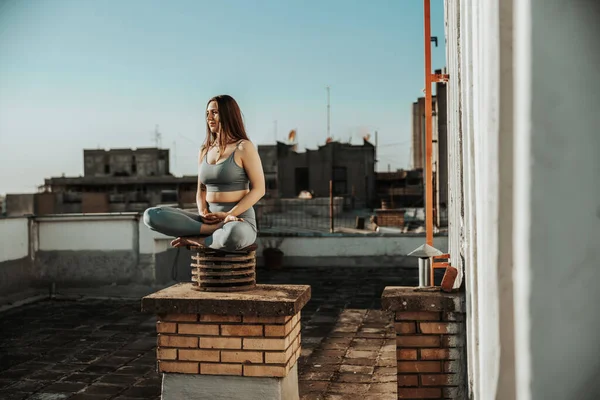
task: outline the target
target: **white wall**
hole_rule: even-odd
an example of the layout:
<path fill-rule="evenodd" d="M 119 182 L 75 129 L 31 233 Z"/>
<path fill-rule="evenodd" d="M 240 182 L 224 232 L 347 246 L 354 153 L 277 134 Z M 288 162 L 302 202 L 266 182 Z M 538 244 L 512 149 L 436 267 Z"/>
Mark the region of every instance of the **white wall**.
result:
<path fill-rule="evenodd" d="M 596 40 L 600 35 L 600 3 L 592 0 L 463 0 L 446 0 L 448 67 L 450 76 L 449 105 L 450 169 L 459 175 L 451 176 L 450 253 L 465 259 L 470 396 L 475 399 L 597 399 L 600 387 L 597 374 L 600 369 L 600 313 L 594 311 L 600 299 L 597 283 L 600 279 L 600 249 L 598 237 L 600 230 L 600 120 L 598 111 L 600 50 Z"/>
<path fill-rule="evenodd" d="M 593 0 L 519 0 L 515 5 L 516 70 L 515 195 L 514 277 L 515 285 L 517 384 L 519 400 L 540 399 L 597 399 L 600 395 L 600 314 L 598 310 L 600 273 L 600 117 L 599 108 L 600 82 L 598 78 L 600 61 L 600 2 Z"/>
<path fill-rule="evenodd" d="M 414 236 L 405 235 L 401 236 L 352 236 L 318 237 L 259 237 L 257 241 L 259 254 L 266 245 L 279 247 L 284 253 L 286 257 L 351 257 L 404 256 L 423 244 L 425 240 L 425 236 Z M 162 235 L 155 238 L 155 248 L 157 253 L 167 251 L 170 247 L 171 238 Z M 448 241 L 446 236 L 434 236 L 434 246 L 445 253 L 448 247 Z"/>
<path fill-rule="evenodd" d="M 461 125 L 463 132 L 462 153 L 464 191 L 463 196 L 464 218 L 464 237 L 461 244 L 461 249 L 464 255 L 465 263 L 469 266 L 465 281 L 467 306 L 468 358 L 468 368 L 471 393 L 479 393 L 479 379 L 474 379 L 475 371 L 479 372 L 479 355 L 478 351 L 479 341 L 479 305 L 477 299 L 479 293 L 477 263 L 477 216 L 475 212 L 476 202 L 476 181 L 477 173 L 475 160 L 476 156 L 475 145 L 476 134 L 475 123 L 478 119 L 474 112 L 467 110 L 473 110 L 478 101 L 478 93 L 473 88 L 473 84 L 478 78 L 480 70 L 473 67 L 479 55 L 479 47 L 474 44 L 479 38 L 474 27 L 478 27 L 479 17 L 479 3 L 460 2 L 460 34 L 463 39 L 460 49 L 461 77 L 461 101 L 465 109 L 461 114 Z"/>
<path fill-rule="evenodd" d="M 458 37 L 459 15 L 459 2 L 455 0 L 445 0 L 445 12 L 447 44 L 447 59 L 449 78 L 447 90 L 447 102 L 448 106 L 447 115 L 448 157 L 448 200 L 449 250 L 452 265 L 458 268 L 459 274 L 455 287 L 462 283 L 465 265 L 463 261 L 461 245 L 464 236 L 462 170 L 461 166 L 462 152 L 461 145 L 462 141 L 460 97 L 461 91 L 459 75 L 460 55 Z"/>
<path fill-rule="evenodd" d="M 467 308 L 468 372 L 471 397 L 477 399 L 512 399 L 515 393 L 513 326 L 512 271 L 512 127 L 513 109 L 512 86 L 512 2 L 503 0 L 466 1 L 446 0 L 446 7 L 448 68 L 450 76 L 449 121 L 450 151 L 449 169 L 455 173 L 450 182 L 452 201 L 449 240 L 453 264 L 464 262 Z"/>
<path fill-rule="evenodd" d="M 479 81 L 481 72 L 480 50 L 481 46 L 480 27 L 481 14 L 478 1 L 445 0 L 445 12 L 447 47 L 447 60 L 449 77 L 448 101 L 449 205 L 449 249 L 453 265 L 462 264 L 466 293 L 467 319 L 467 365 L 470 397 L 474 399 L 482 398 L 480 388 L 496 381 L 494 373 L 483 375 L 479 366 L 480 360 L 480 317 L 479 284 L 480 274 L 478 266 L 478 233 L 477 228 L 479 221 L 477 211 L 480 188 L 477 179 L 480 172 L 481 162 L 480 137 L 476 134 L 480 128 L 480 115 L 476 109 L 479 104 L 480 90 Z"/>
<path fill-rule="evenodd" d="M 28 232 L 28 218 L 5 218 L 0 220 L 0 262 L 19 259 L 28 256 L 29 237 Z"/>
<path fill-rule="evenodd" d="M 138 245 L 137 233 L 138 221 L 136 215 L 80 216 L 74 216 L 70 217 L 65 215 L 54 217 L 40 217 L 36 218 L 38 225 L 38 249 L 42 251 L 48 251 L 63 250 L 67 251 L 92 250 L 110 251 L 115 250 L 135 250 Z"/>
<path fill-rule="evenodd" d="M 152 254 L 158 252 L 165 251 L 166 249 L 163 242 L 169 245 L 169 242 L 173 239 L 167 236 L 152 230 L 147 227 L 144 223 L 141 217 L 138 224 L 139 234 L 139 250 L 141 254 Z"/>
<path fill-rule="evenodd" d="M 37 231 L 31 232 L 35 237 L 36 249 L 41 251 L 136 250 L 143 254 L 150 254 L 166 251 L 172 238 L 150 230 L 134 215 L 92 215 L 36 217 Z M 405 255 L 424 243 L 424 235 L 383 236 L 345 236 L 285 237 L 281 238 L 280 248 L 289 256 L 306 257 L 339 257 Z M 28 222 L 26 218 L 0 219 L 0 234 L 7 239 L 0 242 L 2 253 L 1 261 L 20 258 L 28 256 Z M 433 245 L 445 253 L 448 248 L 448 238 L 444 236 L 435 236 Z M 261 246 L 267 241 L 277 240 L 273 238 L 259 238 L 257 242 Z"/>
<path fill-rule="evenodd" d="M 424 237 L 414 236 L 382 236 L 380 237 L 296 237 L 284 238 L 280 248 L 284 252 L 286 256 L 307 257 L 345 257 L 378 256 L 406 255 L 424 243 Z M 434 246 L 443 252 L 447 251 L 447 236 L 434 237 Z M 258 240 L 263 243 L 262 239 Z"/>
<path fill-rule="evenodd" d="M 151 254 L 166 251 L 172 238 L 150 230 L 134 215 L 113 215 L 91 215 L 36 217 L 37 233 L 33 232 L 37 243 L 36 250 L 46 251 L 127 250 L 138 250 L 142 254 Z M 260 237 L 257 241 L 261 248 L 268 241 L 280 241 L 279 246 L 287 256 L 304 257 L 345 257 L 406 255 L 424 243 L 424 235 L 383 235 L 381 236 L 329 236 L 266 238 Z M 1 242 L 4 259 L 25 257 L 28 253 L 28 236 L 27 219 L 0 219 L 0 233 L 10 239 Z M 448 238 L 444 236 L 435 236 L 434 246 L 445 253 L 448 249 Z"/>
<path fill-rule="evenodd" d="M 0 244 L 2 251 L 0 274 L 1 292 L 0 305 L 13 301 L 9 296 L 30 296 L 25 289 L 47 287 L 48 282 L 54 282 L 63 290 L 71 290 L 73 294 L 97 293 L 93 290 L 117 283 L 110 293 L 115 296 L 131 295 L 133 287 L 145 288 L 166 283 L 169 278 L 164 273 L 164 257 L 156 255 L 168 251 L 172 238 L 149 230 L 139 219 L 138 214 L 104 214 L 84 215 L 80 214 L 42 217 L 0 220 Z M 388 266 L 407 267 L 417 263 L 406 258 L 407 254 L 425 242 L 424 236 L 403 236 L 388 236 L 284 237 L 279 245 L 287 256 L 286 266 L 352 266 L 365 267 Z M 434 237 L 434 245 L 443 251 L 447 251 L 447 236 Z M 265 246 L 265 241 L 274 240 L 261 237 L 258 241 L 259 246 Z M 15 264 L 11 259 L 20 259 Z"/>

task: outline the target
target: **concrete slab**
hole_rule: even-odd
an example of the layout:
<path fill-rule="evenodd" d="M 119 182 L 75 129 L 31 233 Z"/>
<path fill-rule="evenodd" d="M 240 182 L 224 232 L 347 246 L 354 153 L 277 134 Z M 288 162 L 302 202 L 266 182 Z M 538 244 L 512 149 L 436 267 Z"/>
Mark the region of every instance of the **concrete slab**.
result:
<path fill-rule="evenodd" d="M 298 400 L 298 370 L 296 365 L 291 369 L 289 374 L 284 378 L 246 377 L 206 375 L 168 374 L 163 374 L 162 389 L 162 400 L 177 400 L 181 399 L 198 400 Z"/>
<path fill-rule="evenodd" d="M 311 290 L 309 285 L 273 285 L 259 284 L 253 289 L 241 292 L 210 292 L 194 290 L 191 281 L 175 285 L 157 292 L 142 299 L 142 311 L 157 314 L 167 313 L 200 314 L 270 316 L 281 316 L 294 315 L 299 312 L 310 299 Z"/>
<path fill-rule="evenodd" d="M 465 295 L 457 292 L 453 293 L 442 292 L 439 287 L 427 287 L 423 288 L 407 287 L 391 287 L 386 287 L 382 295 L 382 306 L 384 310 L 395 311 L 431 311 L 436 312 L 440 311 L 451 312 L 466 312 L 466 307 L 464 301 Z"/>

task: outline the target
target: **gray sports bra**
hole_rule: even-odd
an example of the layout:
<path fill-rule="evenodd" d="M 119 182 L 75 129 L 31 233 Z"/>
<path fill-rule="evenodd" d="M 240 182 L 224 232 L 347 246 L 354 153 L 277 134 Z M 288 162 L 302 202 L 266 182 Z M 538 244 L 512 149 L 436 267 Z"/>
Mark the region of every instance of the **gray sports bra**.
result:
<path fill-rule="evenodd" d="M 249 179 L 244 169 L 235 163 L 234 159 L 234 155 L 242 141 L 240 141 L 230 156 L 226 160 L 213 165 L 207 162 L 207 154 L 205 154 L 199 168 L 199 180 L 205 185 L 208 192 L 227 192 L 245 190 L 249 188 Z"/>

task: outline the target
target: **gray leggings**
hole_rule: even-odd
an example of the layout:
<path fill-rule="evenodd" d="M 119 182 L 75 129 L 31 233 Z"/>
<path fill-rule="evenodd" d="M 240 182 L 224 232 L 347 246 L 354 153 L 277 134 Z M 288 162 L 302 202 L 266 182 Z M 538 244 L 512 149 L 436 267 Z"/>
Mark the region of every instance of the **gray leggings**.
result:
<path fill-rule="evenodd" d="M 169 236 L 179 237 L 192 236 L 201 236 L 200 231 L 202 223 L 199 215 L 192 212 L 170 207 L 152 207 L 145 211 L 143 217 L 144 223 L 151 229 Z M 235 221 L 226 223 L 205 239 L 205 245 L 214 249 L 229 251 L 234 251 L 247 247 L 255 242 L 257 235 L 256 220 L 253 208 L 251 208 L 237 217 L 244 219 L 244 221 Z M 236 203 L 209 203 L 209 208 L 210 212 L 226 212 L 230 210 L 234 207 Z"/>

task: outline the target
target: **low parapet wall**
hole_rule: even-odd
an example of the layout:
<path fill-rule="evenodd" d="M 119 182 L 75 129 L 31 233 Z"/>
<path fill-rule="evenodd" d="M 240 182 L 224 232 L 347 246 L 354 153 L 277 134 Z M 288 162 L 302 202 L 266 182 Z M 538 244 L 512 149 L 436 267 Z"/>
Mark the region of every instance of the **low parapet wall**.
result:
<path fill-rule="evenodd" d="M 0 306 L 34 295 L 88 295 L 112 297 L 136 297 L 150 293 L 175 281 L 190 281 L 190 250 L 170 248 L 171 238 L 147 229 L 137 213 L 70 215 L 0 219 L 0 234 L 5 239 L 0 245 Z M 284 252 L 283 268 L 306 267 L 417 267 L 417 260 L 407 257 L 408 253 L 423 243 L 424 235 L 400 235 L 320 234 L 288 236 L 260 236 L 257 242 L 258 265 L 263 266 L 262 250 L 267 247 L 277 247 Z M 434 245 L 444 252 L 447 248 L 447 236 L 436 236 Z"/>

